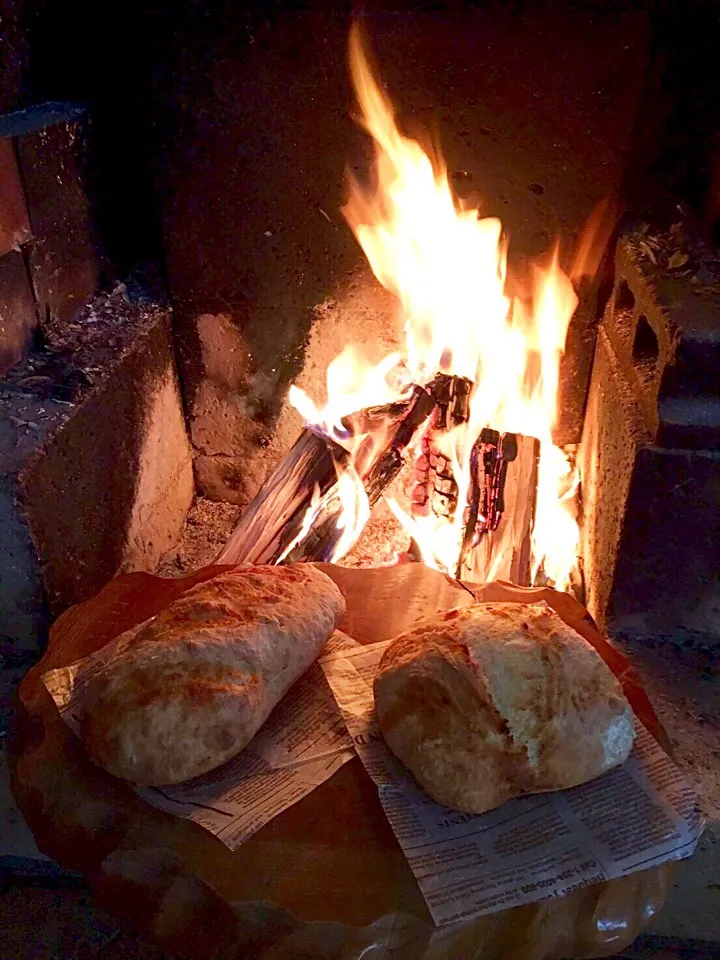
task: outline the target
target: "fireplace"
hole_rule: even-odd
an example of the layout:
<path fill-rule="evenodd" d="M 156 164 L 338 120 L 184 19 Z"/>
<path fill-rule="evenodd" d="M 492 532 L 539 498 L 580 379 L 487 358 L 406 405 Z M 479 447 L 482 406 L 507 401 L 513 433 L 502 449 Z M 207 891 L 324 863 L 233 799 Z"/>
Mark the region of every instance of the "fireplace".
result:
<path fill-rule="evenodd" d="M 347 322 L 341 329 L 342 349 L 327 365 L 322 404 L 294 382 L 287 397 L 309 429 L 262 487 L 222 555 L 225 560 L 277 563 L 298 558 L 339 562 L 352 549 L 381 497 L 412 539 L 411 551 L 423 562 L 457 578 L 481 582 L 501 578 L 526 586 L 542 578 L 566 590 L 577 568 L 579 534 L 574 501 L 577 485 L 574 463 L 553 440 L 557 424 L 559 362 L 577 300 L 570 277 L 560 268 L 558 248 L 542 264 L 532 264 L 524 288 L 516 275 L 508 275 L 507 244 L 499 218 L 481 216 L 477 207 L 454 197 L 444 162 L 438 154 L 434 162 L 417 141 L 400 133 L 391 103 L 370 67 L 363 28 L 354 23 L 350 35 L 350 67 L 362 125 L 372 139 L 375 154 L 368 184 L 349 174 L 349 198 L 342 210 L 378 281 L 396 298 L 395 345 L 377 357 L 379 344 L 367 348 Z M 581 240 L 572 271 L 578 277 L 593 274 L 602 253 L 602 212 L 596 212 Z"/>
<path fill-rule="evenodd" d="M 464 209 L 472 230 L 493 225 L 468 297 L 485 324 L 480 345 L 454 340 L 443 311 L 418 362 L 417 331 L 404 329 L 409 315 L 424 317 L 427 304 L 375 255 L 366 231 L 378 222 L 373 177 L 378 151 L 363 125 L 347 67 L 349 11 L 315 0 L 303 7 L 160 1 L 123 6 L 109 35 L 94 6 L 45 3 L 13 22 L 17 57 L 0 92 L 0 587 L 0 735 L 11 710 L 11 687 L 42 652 L 52 620 L 126 571 L 159 571 L 167 588 L 214 560 L 270 562 L 320 558 L 403 579 L 430 563 L 454 578 L 551 584 L 575 594 L 637 667 L 689 779 L 700 783 L 711 814 L 718 815 L 716 679 L 720 599 L 720 425 L 717 374 L 720 358 L 720 259 L 717 253 L 717 173 L 703 93 L 712 101 L 716 25 L 664 23 L 672 3 L 629 12 L 619 4 L 369 4 L 364 11 L 369 65 L 396 111 L 399 132 L 424 150 L 433 191 L 449 184 L 452 220 Z M 702 925 L 713 885 L 694 859 L 694 888 L 659 932 L 684 935 L 716 937 Z M 431 223 L 428 241 L 463 281 L 462 255 L 441 223 Z M 116 833 L 94 795 L 92 853 L 104 858 Z M 541 421 L 507 412 L 509 382 L 521 404 L 549 387 Z M 549 366 L 540 367 L 542 303 L 555 321 Z M 344 842 L 307 848 L 324 867 L 329 850 L 343 872 Z M 151 850 L 150 873 L 174 877 L 175 864 Z M 363 186 L 348 224 L 348 175 Z M 204 932 L 183 902 L 183 936 Z M 74 822 L 75 782 L 68 768 L 68 822 Z M 473 407 L 486 375 L 493 377 L 485 407 Z M 410 216 L 434 204 L 435 193 L 409 203 Z M 126 902 L 129 888 L 110 883 L 108 900 Z M 508 313 L 524 336 L 518 363 Z M 368 845 L 365 821 L 351 843 Z M 374 116 L 376 142 L 389 115 Z M 458 290 L 441 288 L 441 307 Z M 333 795 L 341 808 L 347 779 Z M 432 258 L 419 272 L 431 282 Z M 165 842 L 148 821 L 154 845 Z"/>
<path fill-rule="evenodd" d="M 19 323 L 5 384 L 4 510 L 13 539 L 3 558 L 10 638 L 31 648 L 50 618 L 122 570 L 154 568 L 163 556 L 168 573 L 181 570 L 174 553 L 194 492 L 201 498 L 185 531 L 203 539 L 201 518 L 212 514 L 210 561 L 306 426 L 304 455 L 325 483 L 334 484 L 340 452 L 330 456 L 306 404 L 303 418 L 287 400 L 291 383 L 322 404 L 328 366 L 352 343 L 374 365 L 403 344 L 396 289 L 384 290 L 342 215 L 349 173 L 365 183 L 373 163 L 372 142 L 357 125 L 346 65 L 347 12 L 318 8 L 235 17 L 212 3 L 203 15 L 193 5 L 137 11 L 103 55 L 86 49 L 87 76 L 77 67 L 58 82 L 50 35 L 69 28 L 47 18 L 29 37 L 35 60 L 26 64 L 27 96 L 96 99 L 87 112 L 65 105 L 6 120 L 4 164 L 16 172 L 14 218 L 1 265 Z M 558 372 L 557 409 L 539 430 L 491 412 L 454 472 L 442 438 L 466 418 L 462 384 L 475 378 L 436 359 L 431 377 L 409 377 L 392 396 L 374 395 L 341 415 L 374 408 L 384 455 L 395 450 L 405 463 L 404 488 L 405 503 L 379 500 L 363 538 L 343 562 L 381 563 L 427 556 L 420 524 L 449 512 L 462 530 L 459 556 L 439 566 L 469 579 L 499 576 L 525 583 L 540 576 L 583 594 L 595 619 L 635 633 L 684 630 L 693 636 L 713 637 L 717 620 L 717 422 L 712 374 L 717 358 L 716 258 L 685 211 L 657 203 L 658 222 L 641 211 L 604 246 L 599 233 L 618 222 L 610 203 L 648 154 L 645 108 L 656 92 L 643 78 L 656 49 L 646 13 L 554 15 L 531 4 L 511 16 L 485 9 L 370 10 L 366 22 L 379 70 L 408 137 L 416 137 L 437 166 L 441 152 L 455 199 L 506 229 L 511 241 L 508 273 L 519 308 L 532 301 L 532 263 L 550 264 L 559 238 L 558 264 L 570 273 L 589 219 L 596 229 L 594 266 L 573 276 L 578 304 L 568 311 Z M 538 532 L 538 462 L 557 449 L 565 479 L 553 492 L 569 509 L 548 523 L 553 542 L 565 515 L 579 524 L 572 562 L 559 577 L 532 558 L 532 531 Z M 512 519 L 519 527 L 511 561 L 470 554 Z M 52 175 L 47 130 L 59 155 L 78 165 L 50 204 L 42 204 Z M 505 343 L 482 355 L 502 384 L 515 374 Z M 134 263 L 163 262 L 166 284 L 134 279 L 126 281 Z M 386 424 L 414 428 L 394 448 Z M 68 282 L 50 284 L 49 249 Z M 311 508 L 317 478 L 310 472 L 303 495 Z M 531 362 L 519 374 L 538 386 Z M 72 256 L 54 239 L 72 237 Z M 138 54 L 130 70 L 126 45 Z"/>

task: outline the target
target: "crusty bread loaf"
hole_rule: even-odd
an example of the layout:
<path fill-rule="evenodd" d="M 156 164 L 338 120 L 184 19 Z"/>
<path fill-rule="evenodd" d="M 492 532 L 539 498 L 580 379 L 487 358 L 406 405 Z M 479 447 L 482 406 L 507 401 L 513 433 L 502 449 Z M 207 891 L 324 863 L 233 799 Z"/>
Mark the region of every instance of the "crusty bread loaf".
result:
<path fill-rule="evenodd" d="M 627 759 L 634 739 L 632 711 L 615 676 L 590 644 L 576 633 L 546 604 L 489 603 L 444 613 L 395 638 L 384 655 L 373 687 L 380 727 L 387 744 L 435 800 L 460 810 L 477 813 L 490 810 L 516 795 L 573 787 L 595 777 Z"/>
<path fill-rule="evenodd" d="M 309 668 L 333 631 L 345 608 L 343 597 L 332 580 L 309 564 L 297 564 L 278 567 L 240 567 L 190 589 L 166 610 L 139 629 L 120 656 L 90 681 L 81 714 L 81 736 L 91 758 L 110 772 L 139 784 L 160 785 L 177 783 L 215 768 L 244 748 L 291 685 Z"/>

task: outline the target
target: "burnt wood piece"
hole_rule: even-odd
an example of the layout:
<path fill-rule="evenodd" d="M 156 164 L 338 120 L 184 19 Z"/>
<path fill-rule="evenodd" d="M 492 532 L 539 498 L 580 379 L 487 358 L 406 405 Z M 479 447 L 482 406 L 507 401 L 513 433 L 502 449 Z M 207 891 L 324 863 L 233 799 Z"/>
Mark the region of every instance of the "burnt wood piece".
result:
<path fill-rule="evenodd" d="M 217 559 L 216 563 L 275 563 L 287 547 L 301 530 L 303 519 L 315 496 L 326 494 L 337 482 L 337 465 L 345 465 L 348 455 L 345 450 L 329 438 L 305 428 L 288 454 L 278 465 L 243 514 L 237 526 Z"/>
<path fill-rule="evenodd" d="M 415 486 L 412 493 L 412 513 L 417 516 L 433 515 L 452 521 L 460 508 L 463 512 L 464 535 L 455 575 L 460 579 L 479 582 L 500 578 L 521 585 L 530 585 L 530 543 L 536 492 L 539 443 L 531 438 L 484 428 L 474 446 L 471 456 L 471 475 L 467 503 L 458 505 L 458 489 L 451 460 L 442 452 L 441 436 L 469 420 L 472 382 L 466 378 L 439 373 L 427 389 L 436 405 L 430 428 L 423 437 L 421 455 L 415 463 Z"/>
<path fill-rule="evenodd" d="M 272 562 L 281 563 L 308 562 L 318 561 L 327 562 L 332 561 L 338 544 L 344 531 L 337 525 L 343 511 L 343 506 L 336 495 L 337 491 L 330 487 L 328 499 L 320 507 L 306 535 L 301 538 L 289 551 L 286 546 L 279 558 Z"/>
<path fill-rule="evenodd" d="M 481 432 L 471 454 L 471 482 L 469 494 L 469 515 L 466 521 L 471 541 L 475 537 L 497 529 L 505 508 L 504 491 L 508 465 L 517 458 L 518 450 L 517 435 L 510 433 L 502 434 L 495 430 L 486 427 Z"/>
<path fill-rule="evenodd" d="M 401 419 L 393 434 L 388 433 L 389 444 L 366 475 L 361 478 L 371 508 L 375 505 L 405 463 L 403 454 L 417 432 L 429 418 L 435 408 L 435 402 L 424 389 L 415 385 L 408 401 L 404 401 L 405 416 Z M 338 498 L 334 497 L 328 504 L 323 506 L 306 537 L 302 539 L 284 559 L 288 562 L 331 560 L 343 532 L 338 524 L 343 508 Z M 398 405 L 392 405 L 387 409 L 391 416 L 395 413 Z M 358 416 L 357 421 L 362 422 L 363 418 Z"/>
<path fill-rule="evenodd" d="M 325 560 L 331 558 L 342 533 L 337 524 L 341 511 L 340 502 L 332 494 L 337 487 L 339 473 L 349 464 L 349 454 L 343 447 L 321 434 L 305 429 L 288 454 L 275 469 L 243 514 L 235 530 L 217 559 L 217 563 L 269 563 Z M 371 505 L 375 503 L 402 465 L 401 453 L 435 407 L 425 390 L 415 387 L 407 399 L 391 404 L 361 410 L 342 419 L 349 435 L 367 433 L 369 448 L 383 443 L 383 452 L 379 458 L 368 453 L 367 478 L 366 486 Z M 291 545 L 301 532 L 307 512 L 318 498 L 326 498 L 306 535 L 297 544 Z M 363 458 L 362 445 L 355 460 Z"/>
<path fill-rule="evenodd" d="M 473 450 L 471 462 L 471 479 L 463 545 L 456 573 L 458 579 L 481 583 L 496 579 L 507 581 L 523 586 L 529 586 L 531 581 L 530 548 L 536 496 L 538 463 L 540 444 L 535 438 L 513 434 L 504 434 L 487 428 L 482 431 Z"/>
<path fill-rule="evenodd" d="M 381 430 L 386 431 L 393 424 L 404 420 L 415 401 L 417 388 L 413 388 L 412 393 L 407 397 L 391 403 L 365 408 L 344 417 L 342 422 L 346 429 L 355 435 L 366 434 L 376 434 Z"/>
<path fill-rule="evenodd" d="M 438 517 L 451 518 L 455 515 L 458 491 L 450 461 L 443 454 L 437 442 L 438 436 L 468 421 L 470 413 L 470 400 L 473 384 L 466 378 L 439 373 L 427 388 L 436 405 L 430 428 L 423 438 L 421 455 L 415 466 L 416 485 L 412 493 L 413 513 L 417 515 L 428 515 L 431 511 Z"/>
<path fill-rule="evenodd" d="M 489 428 L 484 428 L 472 449 L 470 467 L 470 482 L 468 492 L 468 503 L 465 509 L 464 524 L 464 533 L 458 569 L 461 569 L 464 559 L 486 530 L 492 525 L 496 511 L 492 511 L 492 498 L 493 476 L 498 473 L 496 461 L 500 459 L 498 450 L 500 434 Z"/>
<path fill-rule="evenodd" d="M 455 426 L 468 421 L 470 400 L 473 384 L 469 379 L 447 374 L 437 374 L 429 389 L 437 405 L 437 410 L 434 422 L 435 429 L 442 431 L 448 430 Z"/>
<path fill-rule="evenodd" d="M 377 461 L 364 484 L 371 507 L 376 503 L 386 488 L 395 478 L 404 464 L 404 454 L 417 432 L 426 422 L 437 408 L 434 398 L 423 388 L 414 386 L 411 405 L 407 414 L 397 428 L 390 447 Z"/>

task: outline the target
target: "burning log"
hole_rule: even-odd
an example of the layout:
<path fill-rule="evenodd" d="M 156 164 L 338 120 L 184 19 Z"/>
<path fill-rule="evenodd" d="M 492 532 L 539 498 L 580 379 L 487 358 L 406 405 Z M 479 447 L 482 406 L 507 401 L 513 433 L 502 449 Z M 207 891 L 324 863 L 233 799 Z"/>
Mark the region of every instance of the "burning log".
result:
<path fill-rule="evenodd" d="M 371 507 L 377 502 L 383 492 L 396 477 L 405 462 L 404 453 L 418 430 L 425 423 L 436 408 L 436 403 L 432 395 L 422 388 L 415 385 L 409 411 L 396 430 L 390 447 L 378 460 L 369 475 L 365 486 Z"/>
<path fill-rule="evenodd" d="M 430 429 L 424 436 L 422 442 L 422 453 L 415 465 L 415 478 L 417 482 L 412 494 L 413 510 L 414 515 L 426 516 L 432 511 L 436 516 L 451 519 L 455 514 L 458 492 L 450 460 L 441 452 L 438 442 L 439 435 L 469 421 L 472 382 L 465 378 L 443 374 L 438 374 L 428 389 L 436 405 Z"/>
<path fill-rule="evenodd" d="M 476 583 L 499 578 L 523 585 L 530 584 L 530 538 L 534 513 L 539 443 L 532 438 L 484 428 L 472 450 L 466 503 L 458 505 L 458 487 L 450 458 L 442 453 L 443 435 L 469 421 L 472 384 L 468 379 L 441 374 L 426 388 L 415 385 L 408 398 L 393 404 L 364 409 L 342 420 L 349 436 L 362 437 L 352 454 L 326 435 L 306 428 L 243 515 L 217 562 L 226 563 L 276 563 L 333 559 L 343 533 L 343 513 L 346 507 L 340 495 L 339 479 L 352 466 L 361 480 L 371 509 L 405 465 L 407 452 L 418 432 L 430 421 L 422 439 L 422 452 L 415 464 L 416 484 L 412 494 L 414 515 L 433 515 L 441 520 L 455 521 L 458 509 L 462 509 L 463 540 L 454 575 Z"/>
<path fill-rule="evenodd" d="M 342 509 L 337 493 L 339 475 L 349 467 L 351 457 L 347 450 L 325 435 L 305 429 L 287 455 L 275 469 L 244 513 L 216 562 L 265 564 L 331 559 L 342 533 L 338 525 Z M 373 446 L 373 434 L 383 433 L 382 453 L 370 461 L 363 483 L 372 507 L 402 468 L 404 451 L 421 425 L 427 420 L 436 404 L 424 389 L 416 386 L 409 398 L 399 402 L 358 411 L 343 420 L 343 425 L 351 435 L 367 434 Z M 362 460 L 363 452 L 360 448 L 356 460 Z M 304 530 L 309 518 L 313 522 Z M 313 507 L 318 513 L 312 517 Z"/>
<path fill-rule="evenodd" d="M 444 374 L 437 374 L 431 386 L 431 391 L 437 405 L 437 411 L 434 422 L 435 428 L 443 432 L 468 421 L 470 412 L 470 400 L 473 384 L 468 378 Z"/>
<path fill-rule="evenodd" d="M 303 518 L 310 507 L 313 496 L 324 495 L 337 481 L 337 464 L 343 466 L 348 456 L 347 451 L 325 436 L 305 428 L 286 456 L 274 470 L 257 495 L 243 513 L 238 524 L 217 559 L 216 563 L 240 563 L 269 564 L 276 563 L 284 551 L 301 530 Z"/>
<path fill-rule="evenodd" d="M 437 403 L 431 427 L 423 437 L 422 452 L 415 465 L 415 485 L 412 495 L 413 514 L 417 517 L 433 515 L 440 520 L 454 521 L 458 510 L 463 509 L 463 539 L 455 574 L 457 578 L 477 582 L 485 582 L 490 579 L 504 579 L 522 585 L 530 585 L 530 539 L 534 514 L 539 444 L 534 438 L 508 433 L 503 434 L 490 428 L 483 429 L 472 450 L 470 462 L 470 481 L 465 505 L 458 506 L 458 488 L 451 460 L 443 443 L 443 435 L 469 421 L 472 383 L 465 378 L 439 374 L 428 389 Z"/>
<path fill-rule="evenodd" d="M 418 430 L 425 422 L 435 408 L 434 399 L 422 388 L 415 385 L 410 400 L 406 402 L 404 416 L 396 429 L 389 445 L 375 462 L 363 482 L 370 508 L 374 506 L 405 464 L 404 453 Z M 330 559 L 341 534 L 338 524 L 343 508 L 338 498 L 334 498 L 313 523 L 310 531 L 290 552 L 285 559 L 290 562 Z"/>
<path fill-rule="evenodd" d="M 531 584 L 530 556 L 531 536 L 535 505 L 540 444 L 535 438 L 487 429 L 481 432 L 471 454 L 471 477 L 464 523 L 464 537 L 456 574 L 458 578 L 480 583 L 498 579 L 526 586 Z"/>

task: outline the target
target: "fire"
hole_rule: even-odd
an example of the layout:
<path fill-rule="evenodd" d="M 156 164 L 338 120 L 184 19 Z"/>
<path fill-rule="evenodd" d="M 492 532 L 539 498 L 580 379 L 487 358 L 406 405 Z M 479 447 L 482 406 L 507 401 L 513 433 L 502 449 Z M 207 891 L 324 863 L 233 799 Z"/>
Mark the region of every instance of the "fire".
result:
<path fill-rule="evenodd" d="M 346 448 L 356 466 L 363 438 L 348 431 L 342 419 L 357 410 L 403 398 L 412 384 L 427 385 L 440 373 L 463 377 L 472 382 L 468 421 L 441 435 L 442 454 L 452 466 L 459 505 L 466 504 L 471 479 L 470 456 L 483 428 L 533 437 L 540 441 L 537 496 L 532 537 L 532 577 L 541 569 L 558 588 L 566 589 L 577 561 L 578 529 L 573 510 L 576 479 L 566 455 L 551 442 L 557 412 L 558 370 L 568 327 L 578 301 L 571 282 L 559 266 L 557 250 L 547 265 L 534 267 L 531 296 L 521 299 L 507 295 L 507 245 L 498 218 L 480 218 L 478 210 L 463 207 L 454 196 L 441 160 L 431 160 L 418 143 L 399 132 L 392 105 L 374 77 L 364 53 L 359 27 L 353 26 L 350 38 L 350 67 L 364 127 L 373 139 L 375 150 L 374 180 L 369 188 L 349 176 L 349 198 L 343 212 L 379 282 L 400 300 L 404 317 L 405 349 L 372 367 L 350 346 L 328 368 L 328 401 L 321 411 L 298 387 L 291 388 L 290 400 L 304 418 Z M 456 509 L 454 517 L 411 516 L 394 500 L 390 505 L 420 547 L 425 563 L 452 574 L 456 569 L 463 536 L 463 509 Z M 358 469 L 341 475 L 344 530 L 334 559 L 352 546 L 370 512 Z M 510 522 L 505 534 L 512 538 L 513 526 Z"/>

